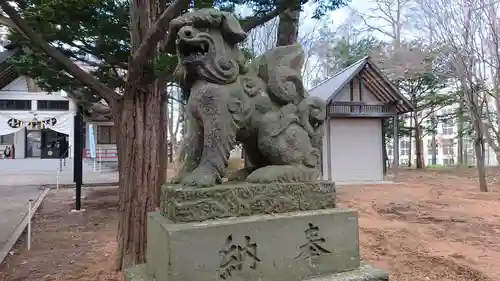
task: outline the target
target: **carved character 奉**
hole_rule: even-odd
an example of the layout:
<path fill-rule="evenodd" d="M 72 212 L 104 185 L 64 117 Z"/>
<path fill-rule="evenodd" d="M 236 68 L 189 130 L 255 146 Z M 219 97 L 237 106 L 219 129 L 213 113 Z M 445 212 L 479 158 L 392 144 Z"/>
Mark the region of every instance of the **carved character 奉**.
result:
<path fill-rule="evenodd" d="M 177 53 L 179 62 L 175 74 L 187 102 L 186 106 L 188 129 L 179 155 L 183 164 L 173 182 L 191 186 L 206 187 L 220 183 L 225 170 L 230 152 L 238 141 L 242 143 L 252 165 L 247 181 L 256 182 L 289 181 L 312 181 L 317 179 L 322 127 L 326 114 L 324 102 L 308 97 L 303 85 L 300 72 L 304 62 L 304 54 L 300 44 L 274 48 L 249 64 L 237 44 L 245 40 L 246 36 L 238 21 L 232 14 L 212 9 L 202 9 L 187 13 L 171 21 L 165 48 L 169 53 Z"/>

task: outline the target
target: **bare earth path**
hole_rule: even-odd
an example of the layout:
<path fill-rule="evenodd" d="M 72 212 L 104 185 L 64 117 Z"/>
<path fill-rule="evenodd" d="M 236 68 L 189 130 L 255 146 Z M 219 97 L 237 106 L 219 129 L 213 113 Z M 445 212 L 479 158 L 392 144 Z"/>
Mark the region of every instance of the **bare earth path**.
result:
<path fill-rule="evenodd" d="M 391 280 L 426 280 L 457 281 L 500 280 L 500 206 L 500 194 L 497 186 L 491 186 L 497 190 L 489 193 L 479 193 L 476 181 L 468 178 L 469 173 L 457 174 L 436 173 L 411 171 L 401 174 L 405 181 L 396 185 L 339 188 L 339 199 L 343 205 L 360 210 L 360 230 L 362 258 L 389 271 L 391 275 Z"/>
<path fill-rule="evenodd" d="M 390 271 L 391 281 L 476 281 L 481 280 L 496 281 L 500 279 L 500 185 L 490 185 L 495 189 L 488 193 L 478 193 L 473 171 L 467 169 L 435 172 L 424 172 L 410 171 L 401 173 L 401 183 L 383 186 L 349 186 L 338 188 L 338 198 L 342 205 L 360 210 L 361 249 L 363 260 Z M 48 195 L 35 219 L 32 251 L 27 251 L 23 241 L 18 244 L 16 253 L 0 266 L 0 281 L 51 281 L 55 280 L 74 281 L 115 281 L 122 280 L 120 275 L 112 271 L 115 243 L 117 212 L 117 188 L 103 188 L 89 188 L 84 203 L 87 212 L 80 214 L 70 214 L 69 210 L 73 207 L 72 191 L 62 189 Z M 490 181 L 497 180 L 491 175 Z"/>
<path fill-rule="evenodd" d="M 25 234 L 22 235 L 15 248 L 14 255 L 10 256 L 0 267 L 0 280 L 5 281 L 93 281 L 108 281 L 122 280 L 120 275 L 112 271 L 114 253 L 116 246 L 115 239 L 117 224 L 117 188 L 104 187 L 92 193 L 88 193 L 84 205 L 87 211 L 82 213 L 70 213 L 74 203 L 72 189 L 63 189 L 51 191 L 46 197 L 34 219 L 32 242 L 32 249 L 28 251 L 25 245 Z"/>

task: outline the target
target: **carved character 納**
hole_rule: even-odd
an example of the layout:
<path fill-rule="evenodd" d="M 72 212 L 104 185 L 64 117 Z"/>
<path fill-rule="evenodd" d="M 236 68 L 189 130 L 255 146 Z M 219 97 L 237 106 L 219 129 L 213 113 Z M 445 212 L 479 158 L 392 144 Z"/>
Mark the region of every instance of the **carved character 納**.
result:
<path fill-rule="evenodd" d="M 249 236 L 245 236 L 245 242 L 244 246 L 235 244 L 234 245 L 232 235 L 229 235 L 226 240 L 226 244 L 224 247 L 219 253 L 221 260 L 218 272 L 220 278 L 224 280 L 231 276 L 233 271 L 241 271 L 248 257 L 249 267 L 251 269 L 256 269 L 257 263 L 261 261 L 257 256 L 257 244 L 251 241 L 251 239 Z"/>

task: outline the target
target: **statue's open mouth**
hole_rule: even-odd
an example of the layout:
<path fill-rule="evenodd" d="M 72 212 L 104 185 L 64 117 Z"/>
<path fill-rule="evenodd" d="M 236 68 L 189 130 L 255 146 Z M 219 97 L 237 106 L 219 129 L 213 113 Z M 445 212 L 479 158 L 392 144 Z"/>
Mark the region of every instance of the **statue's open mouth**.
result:
<path fill-rule="evenodd" d="M 188 40 L 182 39 L 178 41 L 178 49 L 179 53 L 184 61 L 197 61 L 203 59 L 209 53 L 211 44 L 208 40 L 202 39 L 192 39 Z"/>

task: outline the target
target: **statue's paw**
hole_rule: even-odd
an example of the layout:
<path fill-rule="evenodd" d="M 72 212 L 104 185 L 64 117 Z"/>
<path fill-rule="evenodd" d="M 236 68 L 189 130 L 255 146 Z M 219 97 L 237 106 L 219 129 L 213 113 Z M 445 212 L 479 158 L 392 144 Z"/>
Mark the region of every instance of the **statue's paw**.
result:
<path fill-rule="evenodd" d="M 244 168 L 239 170 L 238 170 L 227 175 L 226 176 L 229 182 L 230 181 L 241 181 L 246 179 L 246 178 L 250 173 L 249 169 Z"/>
<path fill-rule="evenodd" d="M 181 177 L 179 176 L 174 176 L 174 177 L 170 179 L 170 183 L 173 184 L 177 184 L 181 183 Z"/>
<path fill-rule="evenodd" d="M 246 182 L 257 183 L 266 183 L 277 182 L 279 177 L 279 176 L 276 172 L 274 166 L 270 166 L 268 167 L 264 167 L 256 170 L 246 177 Z"/>
<path fill-rule="evenodd" d="M 319 176 L 319 172 L 315 169 L 309 168 L 304 166 L 288 165 L 275 165 L 261 168 L 256 170 L 249 175 L 246 180 L 247 182 L 258 183 L 286 182 L 307 182 L 316 181 Z"/>
<path fill-rule="evenodd" d="M 220 180 L 212 169 L 204 167 L 205 166 L 200 166 L 182 180 L 182 184 L 187 186 L 200 187 L 208 187 L 213 186 L 221 182 L 220 181 Z"/>
<path fill-rule="evenodd" d="M 315 168 L 318 165 L 320 157 L 320 152 L 319 150 L 314 148 L 310 153 L 306 154 L 304 161 L 304 165 L 311 168 Z"/>

